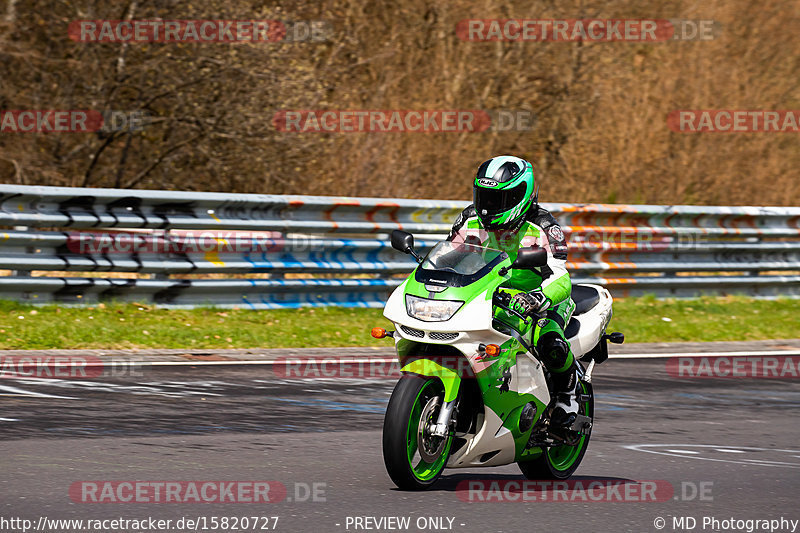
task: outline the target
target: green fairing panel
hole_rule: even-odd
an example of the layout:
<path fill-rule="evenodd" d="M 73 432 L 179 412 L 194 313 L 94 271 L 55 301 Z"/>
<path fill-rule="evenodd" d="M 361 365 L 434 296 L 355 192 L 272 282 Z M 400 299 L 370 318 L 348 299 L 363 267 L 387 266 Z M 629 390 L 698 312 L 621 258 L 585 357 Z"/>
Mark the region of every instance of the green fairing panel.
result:
<path fill-rule="evenodd" d="M 519 425 L 519 416 L 524 405 L 531 402 L 536 406 L 538 419 L 546 406 L 530 393 L 521 394 L 509 387 L 507 382 L 512 368 L 517 364 L 517 353 L 522 354 L 523 349 L 516 339 L 510 339 L 501 346 L 501 352 L 495 363 L 477 374 L 476 379 L 486 407 L 492 410 L 503 422 L 503 426 L 510 430 L 514 439 L 517 458 L 533 458 L 541 451 L 537 449 L 525 450 L 531 430 L 520 432 Z M 429 359 L 422 358 L 411 362 L 402 367 L 402 371 L 441 379 L 445 389 L 445 401 L 451 401 L 457 397 L 462 379 L 455 371 L 444 367 Z M 401 353 L 409 353 L 415 343 L 411 341 L 401 341 L 403 345 L 397 347 Z"/>
<path fill-rule="evenodd" d="M 461 377 L 454 371 L 440 365 L 429 359 L 418 359 L 402 367 L 401 371 L 406 372 L 410 372 L 429 377 L 436 377 L 440 379 L 444 385 L 445 391 L 444 402 L 454 401 L 457 396 L 461 380 Z"/>
<path fill-rule="evenodd" d="M 478 374 L 478 383 L 483 396 L 484 403 L 490 409 L 503 421 L 503 426 L 510 431 L 514 439 L 517 459 L 522 457 L 530 435 L 531 429 L 521 433 L 519 426 L 519 417 L 524 406 L 531 401 L 536 407 L 536 419 L 542 414 L 546 406 L 530 393 L 521 394 L 517 391 L 510 388 L 506 383 L 512 369 L 517 363 L 518 357 L 526 357 L 520 344 L 514 339 L 510 339 L 501 346 L 501 353 L 498 357 L 496 363 Z M 524 456 L 530 458 L 535 457 L 529 453 Z"/>
<path fill-rule="evenodd" d="M 426 289 L 424 284 L 417 281 L 414 276 L 416 271 L 409 276 L 404 289 L 404 293 L 412 295 L 437 300 L 457 300 L 465 302 L 465 305 L 478 297 L 484 296 L 487 300 L 491 299 L 495 288 L 502 283 L 502 279 L 495 274 L 487 275 L 466 287 L 447 287 L 444 291 L 436 293 L 431 292 Z M 500 265 L 494 268 L 494 272 L 500 269 Z"/>

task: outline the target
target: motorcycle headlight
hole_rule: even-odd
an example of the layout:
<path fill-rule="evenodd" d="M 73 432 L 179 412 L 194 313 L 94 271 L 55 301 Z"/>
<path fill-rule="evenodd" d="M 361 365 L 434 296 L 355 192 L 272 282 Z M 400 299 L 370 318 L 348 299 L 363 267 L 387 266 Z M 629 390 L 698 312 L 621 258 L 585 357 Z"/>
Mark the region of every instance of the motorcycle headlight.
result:
<path fill-rule="evenodd" d="M 406 295 L 406 306 L 408 315 L 422 321 L 432 322 L 449 320 L 460 308 L 465 303 L 462 301 L 440 300 L 434 300 L 410 295 Z"/>

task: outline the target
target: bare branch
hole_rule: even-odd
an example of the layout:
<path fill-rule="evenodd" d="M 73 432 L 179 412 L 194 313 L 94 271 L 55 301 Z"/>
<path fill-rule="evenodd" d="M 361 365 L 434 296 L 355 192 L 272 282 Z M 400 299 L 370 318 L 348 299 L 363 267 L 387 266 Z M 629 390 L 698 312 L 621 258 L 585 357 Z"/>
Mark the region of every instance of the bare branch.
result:
<path fill-rule="evenodd" d="M 183 146 L 193 143 L 201 137 L 201 135 L 197 135 L 175 144 L 167 149 L 154 161 L 138 174 L 122 188 L 132 188 L 144 179 L 171 154 Z"/>

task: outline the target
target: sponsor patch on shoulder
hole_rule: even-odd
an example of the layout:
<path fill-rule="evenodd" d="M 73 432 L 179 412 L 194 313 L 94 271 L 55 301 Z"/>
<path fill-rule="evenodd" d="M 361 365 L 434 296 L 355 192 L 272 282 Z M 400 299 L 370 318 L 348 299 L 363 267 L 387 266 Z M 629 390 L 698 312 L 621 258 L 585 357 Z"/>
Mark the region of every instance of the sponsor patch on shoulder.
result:
<path fill-rule="evenodd" d="M 557 242 L 559 241 L 563 241 L 565 238 L 564 234 L 561 228 L 557 225 L 553 225 L 548 228 L 547 232 L 549 236 L 552 240 Z"/>

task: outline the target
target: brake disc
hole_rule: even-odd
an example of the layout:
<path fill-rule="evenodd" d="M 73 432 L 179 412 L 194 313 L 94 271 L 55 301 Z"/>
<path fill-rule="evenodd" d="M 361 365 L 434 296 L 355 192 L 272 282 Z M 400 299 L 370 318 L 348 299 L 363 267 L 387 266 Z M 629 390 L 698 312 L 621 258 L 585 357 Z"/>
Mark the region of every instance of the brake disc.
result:
<path fill-rule="evenodd" d="M 430 428 L 435 424 L 441 401 L 439 396 L 433 396 L 426 404 L 422 411 L 419 422 L 417 435 L 418 451 L 422 459 L 426 462 L 431 463 L 436 461 L 439 457 L 444 447 L 446 438 L 438 437 L 431 434 Z"/>

